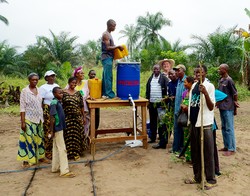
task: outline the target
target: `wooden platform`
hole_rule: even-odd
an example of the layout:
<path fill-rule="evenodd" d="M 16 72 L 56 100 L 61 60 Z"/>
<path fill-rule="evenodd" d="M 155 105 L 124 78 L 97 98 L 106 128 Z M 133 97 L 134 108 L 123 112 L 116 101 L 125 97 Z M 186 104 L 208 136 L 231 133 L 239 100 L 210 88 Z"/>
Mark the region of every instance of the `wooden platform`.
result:
<path fill-rule="evenodd" d="M 128 100 L 121 100 L 109 99 L 105 100 L 101 99 L 96 99 L 98 100 L 87 100 L 90 112 L 90 124 L 93 126 L 90 126 L 90 143 L 91 153 L 94 157 L 95 153 L 95 144 L 99 142 L 115 142 L 129 140 L 133 140 L 134 136 L 133 135 L 127 136 L 107 137 L 97 138 L 98 133 L 99 134 L 114 133 L 126 132 L 124 133 L 133 133 L 133 127 L 122 128 L 114 129 L 105 129 L 95 130 L 95 108 L 119 107 L 127 106 L 128 107 L 132 107 L 129 102 Z M 142 125 L 140 130 L 136 126 L 136 130 L 140 133 L 137 137 L 137 139 L 142 140 L 143 144 L 143 146 L 146 150 L 147 146 L 147 142 L 146 123 L 146 112 L 148 101 L 147 99 L 143 98 L 140 97 L 138 100 L 134 100 L 136 108 L 141 107 L 141 111 Z"/>

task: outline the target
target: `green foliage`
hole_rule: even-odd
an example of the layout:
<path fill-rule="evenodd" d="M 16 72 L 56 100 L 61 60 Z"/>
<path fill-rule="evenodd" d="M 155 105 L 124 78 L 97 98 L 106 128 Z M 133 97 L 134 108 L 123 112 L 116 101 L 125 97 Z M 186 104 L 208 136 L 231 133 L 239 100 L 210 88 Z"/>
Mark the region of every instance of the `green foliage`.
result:
<path fill-rule="evenodd" d="M 10 105 L 9 107 L 3 108 L 0 109 L 0 115 L 3 114 L 8 114 L 18 116 L 20 113 L 20 106 L 18 105 Z"/>
<path fill-rule="evenodd" d="M 218 73 L 218 67 L 212 66 L 210 66 L 207 72 L 207 75 L 206 76 L 214 85 L 216 87 L 218 86 L 218 82 L 220 77 Z"/>
<path fill-rule="evenodd" d="M 141 40 L 139 44 L 137 44 L 141 46 L 141 48 L 147 48 L 147 50 L 149 46 L 153 44 L 157 44 L 161 43 L 166 39 L 157 32 L 159 31 L 165 26 L 169 26 L 171 25 L 171 21 L 165 18 L 161 12 L 157 12 L 156 14 L 151 14 L 148 12 L 147 11 L 146 16 L 139 16 L 137 20 L 137 28 L 139 29 L 140 35 Z"/>
<path fill-rule="evenodd" d="M 243 54 L 242 45 L 242 39 L 234 35 L 234 28 L 224 31 L 220 27 L 214 33 L 210 34 L 205 38 L 198 36 L 193 35 L 193 39 L 198 43 L 191 45 L 194 50 L 193 54 L 198 62 L 201 61 L 209 67 L 214 67 L 218 66 L 223 63 L 227 63 L 230 67 L 232 78 L 237 81 L 241 76 L 240 72 L 239 72 L 241 64 Z"/>
<path fill-rule="evenodd" d="M 238 100 L 241 101 L 250 101 L 250 89 L 246 88 L 248 87 L 244 85 L 240 85 L 236 83 L 236 87 L 238 92 Z"/>
<path fill-rule="evenodd" d="M 82 45 L 80 45 L 81 51 L 81 55 L 85 66 L 89 68 L 93 67 L 98 65 L 98 64 L 101 59 L 101 40 L 99 39 L 98 41 L 92 40 L 91 40 L 86 43 Z"/>
<path fill-rule="evenodd" d="M 179 64 L 183 64 L 187 67 L 188 67 L 188 63 L 189 59 L 187 54 L 183 51 L 174 51 L 170 50 L 166 52 L 164 51 L 162 51 L 161 54 L 160 59 L 164 59 L 165 58 L 169 59 L 173 59 L 175 60 L 175 64 L 177 65 Z"/>

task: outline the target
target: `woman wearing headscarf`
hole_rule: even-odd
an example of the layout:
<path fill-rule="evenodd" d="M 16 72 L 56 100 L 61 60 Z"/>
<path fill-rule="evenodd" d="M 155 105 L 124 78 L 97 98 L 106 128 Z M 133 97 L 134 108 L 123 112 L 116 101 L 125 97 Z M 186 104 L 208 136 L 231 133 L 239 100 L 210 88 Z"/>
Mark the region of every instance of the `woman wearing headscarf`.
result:
<path fill-rule="evenodd" d="M 89 135 L 89 131 L 90 121 L 89 111 L 86 100 L 89 98 L 90 98 L 88 84 L 88 80 L 84 80 L 84 73 L 82 67 L 80 66 L 74 70 L 73 76 L 76 77 L 77 81 L 76 82 L 76 87 L 75 89 L 80 92 L 83 97 L 83 101 L 85 117 L 86 117 L 84 128 L 84 132 L 87 137 Z"/>
<path fill-rule="evenodd" d="M 39 89 L 39 94 L 40 92 L 42 99 L 43 97 L 43 112 L 44 120 L 43 124 L 44 136 L 45 154 L 46 158 L 51 159 L 52 159 L 52 155 L 53 139 L 49 137 L 51 136 L 49 125 L 50 127 L 50 113 L 49 115 L 50 108 L 50 104 L 54 96 L 52 92 L 52 91 L 54 87 L 58 87 L 59 85 L 55 83 L 56 75 L 54 71 L 50 70 L 45 73 L 44 78 L 47 82 L 47 83 L 42 85 Z"/>
<path fill-rule="evenodd" d="M 19 141 L 17 160 L 23 161 L 23 167 L 28 167 L 39 162 L 37 161 L 43 162 L 47 162 L 45 158 L 44 143 L 44 135 L 42 123 L 43 123 L 42 97 L 39 93 L 37 86 L 38 81 L 39 77 L 36 73 L 32 73 L 28 75 L 29 85 L 21 91 L 20 100 L 20 105 L 21 127 Z"/>

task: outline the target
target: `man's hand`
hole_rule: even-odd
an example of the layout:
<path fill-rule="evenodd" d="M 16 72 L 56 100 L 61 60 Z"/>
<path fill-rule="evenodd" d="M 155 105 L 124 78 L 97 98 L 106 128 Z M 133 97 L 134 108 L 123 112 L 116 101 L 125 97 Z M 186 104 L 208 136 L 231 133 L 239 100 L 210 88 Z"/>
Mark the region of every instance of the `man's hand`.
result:
<path fill-rule="evenodd" d="M 124 49 L 124 47 L 122 46 L 118 46 L 119 50 L 123 51 Z"/>

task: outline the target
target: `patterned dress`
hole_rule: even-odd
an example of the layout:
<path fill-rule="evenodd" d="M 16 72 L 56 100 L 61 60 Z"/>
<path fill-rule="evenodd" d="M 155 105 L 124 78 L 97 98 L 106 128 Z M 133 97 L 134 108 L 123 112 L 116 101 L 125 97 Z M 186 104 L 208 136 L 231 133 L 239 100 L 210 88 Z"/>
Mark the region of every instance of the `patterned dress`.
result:
<path fill-rule="evenodd" d="M 68 156 L 69 159 L 77 159 L 81 156 L 83 156 L 83 152 L 87 147 L 87 140 L 84 133 L 83 117 L 81 111 L 81 110 L 83 106 L 83 98 L 79 91 L 76 92 L 76 93 L 72 95 L 66 92 L 64 92 L 62 101 L 65 114 L 66 128 L 64 131 L 64 138 Z"/>

